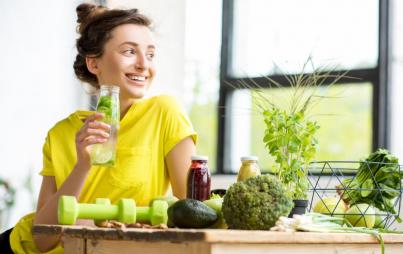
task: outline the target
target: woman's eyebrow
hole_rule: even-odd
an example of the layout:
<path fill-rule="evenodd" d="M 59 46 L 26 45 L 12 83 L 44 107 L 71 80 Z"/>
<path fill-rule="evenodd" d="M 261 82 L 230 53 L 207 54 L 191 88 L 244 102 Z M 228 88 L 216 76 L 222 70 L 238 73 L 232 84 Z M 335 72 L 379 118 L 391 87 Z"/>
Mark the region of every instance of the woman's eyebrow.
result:
<path fill-rule="evenodd" d="M 124 42 L 119 45 L 120 46 L 124 46 L 122 45 L 128 44 L 135 47 L 138 47 L 139 45 L 138 43 L 130 41 L 126 41 L 128 42 Z M 148 49 L 155 49 L 155 45 L 150 44 L 150 45 L 147 46 Z"/>

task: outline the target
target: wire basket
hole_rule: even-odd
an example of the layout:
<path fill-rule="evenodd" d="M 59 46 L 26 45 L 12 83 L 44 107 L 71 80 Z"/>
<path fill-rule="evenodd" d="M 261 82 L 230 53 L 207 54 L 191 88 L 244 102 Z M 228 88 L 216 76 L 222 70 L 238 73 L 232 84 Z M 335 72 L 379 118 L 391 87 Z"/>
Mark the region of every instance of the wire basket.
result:
<path fill-rule="evenodd" d="M 354 226 L 360 226 L 384 228 L 388 229 L 395 221 L 400 221 L 399 215 L 401 207 L 402 187 L 402 179 L 403 173 L 401 165 L 393 163 L 377 163 L 365 161 L 320 161 L 311 163 L 308 178 L 310 186 L 309 193 L 309 197 L 310 201 L 308 206 L 309 212 L 319 212 L 338 217 L 345 217 Z M 359 168 L 363 169 L 361 174 L 357 174 Z M 362 179 L 366 179 L 362 184 Z"/>

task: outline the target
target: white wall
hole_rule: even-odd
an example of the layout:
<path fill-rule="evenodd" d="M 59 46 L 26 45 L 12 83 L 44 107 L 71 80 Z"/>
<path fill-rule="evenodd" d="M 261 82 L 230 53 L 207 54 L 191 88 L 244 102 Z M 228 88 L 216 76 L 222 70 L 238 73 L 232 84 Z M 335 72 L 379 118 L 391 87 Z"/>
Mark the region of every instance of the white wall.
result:
<path fill-rule="evenodd" d="M 7 225 L 2 225 L 4 227 L 13 225 L 22 215 L 32 210 L 36 199 L 41 179 L 38 174 L 42 166 L 42 145 L 48 129 L 57 121 L 63 118 L 78 107 L 87 107 L 86 97 L 79 82 L 74 78 L 72 65 L 74 60 L 75 28 L 75 7 L 78 1 L 65 0 L 61 1 L 47 0 L 36 1 L 24 0 L 0 1 L 0 32 L 1 36 L 0 45 L 1 52 L 0 63 L 0 107 L 2 112 L 0 130 L 2 134 L 0 145 L 0 158 L 1 162 L 0 177 L 7 179 L 18 189 L 17 201 Z M 24 182 L 27 178 L 31 170 L 33 176 L 34 192 L 30 193 L 24 186 Z"/>

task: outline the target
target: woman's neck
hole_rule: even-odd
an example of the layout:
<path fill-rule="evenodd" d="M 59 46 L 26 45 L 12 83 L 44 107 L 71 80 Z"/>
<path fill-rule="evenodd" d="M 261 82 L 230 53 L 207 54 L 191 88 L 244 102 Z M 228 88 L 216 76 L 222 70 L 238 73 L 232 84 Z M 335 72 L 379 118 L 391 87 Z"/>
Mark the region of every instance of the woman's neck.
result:
<path fill-rule="evenodd" d="M 127 99 L 123 98 L 120 98 L 120 119 L 124 119 L 123 118 L 129 110 L 132 105 L 142 99 L 140 98 L 131 98 Z"/>
<path fill-rule="evenodd" d="M 121 99 L 120 102 L 120 119 L 124 119 L 123 118 L 131 106 L 134 102 L 135 101 L 129 100 L 125 100 Z"/>

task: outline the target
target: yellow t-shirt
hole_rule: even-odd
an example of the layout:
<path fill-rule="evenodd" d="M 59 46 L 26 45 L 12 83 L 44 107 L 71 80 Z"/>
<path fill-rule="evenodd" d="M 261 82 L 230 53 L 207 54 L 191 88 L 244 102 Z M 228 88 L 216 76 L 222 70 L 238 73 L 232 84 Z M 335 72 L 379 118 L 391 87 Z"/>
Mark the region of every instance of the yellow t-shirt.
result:
<path fill-rule="evenodd" d="M 151 199 L 157 196 L 165 195 L 170 185 L 169 178 L 165 162 L 165 157 L 174 146 L 185 138 L 191 136 L 196 143 L 197 136 L 189 120 L 184 112 L 172 96 L 158 96 L 147 99 L 143 99 L 132 105 L 120 123 L 117 145 L 116 163 L 114 167 L 92 166 L 78 202 L 91 203 L 97 198 L 109 198 L 113 204 L 122 198 L 130 198 L 135 200 L 138 205 L 143 206 L 147 205 Z M 43 148 L 43 168 L 40 174 L 44 176 L 54 176 L 57 188 L 61 186 L 72 170 L 76 162 L 75 134 L 82 127 L 84 119 L 89 115 L 95 113 L 88 111 L 77 111 L 55 125 L 49 132 Z M 34 214 L 29 214 L 21 219 L 14 228 L 10 236 L 11 247 L 15 253 L 39 253 L 36 249 L 32 239 L 32 225 Z M 62 253 L 63 249 L 59 246 L 50 253 Z"/>

